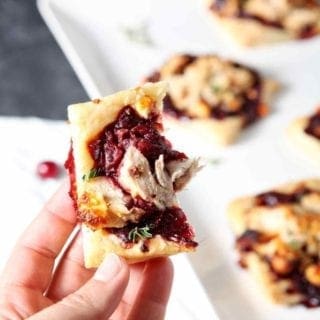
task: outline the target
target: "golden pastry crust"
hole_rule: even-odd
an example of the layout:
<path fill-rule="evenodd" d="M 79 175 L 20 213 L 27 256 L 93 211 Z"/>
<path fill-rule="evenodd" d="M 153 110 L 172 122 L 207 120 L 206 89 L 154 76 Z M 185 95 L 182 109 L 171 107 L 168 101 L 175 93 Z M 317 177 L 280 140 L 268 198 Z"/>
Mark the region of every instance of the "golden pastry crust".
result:
<path fill-rule="evenodd" d="M 305 132 L 305 128 L 307 127 L 309 121 L 309 117 L 301 117 L 291 122 L 286 131 L 287 140 L 292 148 L 300 151 L 301 155 L 304 156 L 313 162 L 314 164 L 319 165 L 320 163 L 320 140 L 313 136 Z"/>
<path fill-rule="evenodd" d="M 77 165 L 75 169 L 76 171 L 76 178 L 77 190 L 79 197 L 89 188 L 90 191 L 89 185 L 94 184 L 94 181 L 85 181 L 83 178 L 84 175 L 88 174 L 93 166 L 93 160 L 88 150 L 88 142 L 95 138 L 106 126 L 114 121 L 124 106 L 131 105 L 141 116 L 146 118 L 150 112 L 160 113 L 162 109 L 162 100 L 166 93 L 167 89 L 167 85 L 164 81 L 154 84 L 149 84 L 129 90 L 119 92 L 113 95 L 104 98 L 92 100 L 93 101 L 71 105 L 68 108 L 68 115 L 70 127 L 74 160 Z M 145 97 L 149 97 L 156 103 L 150 104 L 150 108 L 141 107 L 141 100 Z"/>
<path fill-rule="evenodd" d="M 320 179 L 309 179 L 282 185 L 264 193 L 253 196 L 245 197 L 234 200 L 229 206 L 227 211 L 231 227 L 237 238 L 236 245 L 240 258 L 241 265 L 248 269 L 260 285 L 262 289 L 273 302 L 288 305 L 301 303 L 318 306 L 317 295 L 320 291 L 320 266 L 319 255 L 320 243 L 319 239 L 320 225 Z"/>
<path fill-rule="evenodd" d="M 297 222 L 302 221 L 304 216 L 309 216 L 310 214 L 318 221 L 317 218 L 318 210 L 320 213 L 320 196 L 318 195 L 320 191 L 320 179 L 309 179 L 301 181 L 286 183 L 271 190 L 274 191 L 286 194 L 290 194 L 300 189 L 304 188 L 312 190 L 314 193 L 303 195 L 300 200 L 299 204 L 285 203 L 278 206 L 271 207 L 263 206 L 258 206 L 256 202 L 256 196 L 249 196 L 236 199 L 229 204 L 227 211 L 228 217 L 233 231 L 236 235 L 240 235 L 248 229 L 254 229 L 263 232 L 268 232 L 268 228 L 273 232 L 273 230 L 285 230 L 286 228 L 280 224 L 282 223 L 287 224 L 289 218 L 293 219 Z M 265 216 L 275 220 L 269 223 L 263 224 Z M 312 213 L 315 213 L 314 217 Z"/>
<path fill-rule="evenodd" d="M 98 177 L 88 180 L 95 162 L 89 152 L 88 143 L 96 138 L 99 133 L 107 126 L 115 121 L 119 113 L 125 106 L 130 105 L 142 118 L 147 118 L 150 113 L 160 115 L 162 108 L 162 100 L 166 93 L 167 88 L 167 84 L 163 82 L 154 84 L 147 84 L 143 86 L 128 90 L 119 92 L 113 95 L 103 98 L 93 100 L 89 102 L 70 105 L 68 109 L 68 115 L 70 126 L 74 163 L 76 164 L 75 169 L 75 180 L 77 200 L 77 209 L 82 220 L 96 227 L 119 227 L 125 225 L 127 220 L 139 218 L 139 213 L 135 218 L 133 213 L 127 210 L 125 200 L 125 195 L 120 188 L 116 188 L 104 177 Z"/>
<path fill-rule="evenodd" d="M 261 0 L 248 0 L 243 4 L 239 4 L 239 1 L 233 0 L 225 1 L 225 4 L 221 4 L 221 8 L 215 9 L 213 0 L 206 0 L 211 15 L 218 24 L 236 41 L 240 44 L 246 46 L 253 46 L 273 43 L 300 38 L 308 38 L 320 33 L 320 6 L 314 2 L 312 5 L 307 3 L 294 3 L 294 1 L 284 0 L 279 0 L 277 4 Z M 242 10 L 240 15 L 239 6 L 243 6 Z M 308 30 L 312 25 L 312 29 Z"/>
<path fill-rule="evenodd" d="M 124 247 L 120 239 L 116 236 L 102 229 L 97 230 L 93 230 L 83 225 L 82 230 L 84 245 L 84 252 L 85 268 L 94 268 L 98 267 L 106 256 L 111 253 L 115 253 L 124 258 L 130 263 L 136 263 L 159 257 L 163 257 L 185 252 L 191 252 L 196 251 L 194 247 L 189 246 L 171 241 L 168 241 L 158 235 L 148 240 L 148 251 L 141 251 L 141 247 L 144 245 L 144 241 L 140 240 L 129 247 Z"/>
<path fill-rule="evenodd" d="M 194 240 L 194 233 L 176 199 L 176 192 L 182 189 L 199 169 L 198 160 L 189 159 L 182 153 L 172 149 L 170 142 L 161 135 L 162 129 L 161 119 L 162 101 L 166 93 L 167 86 L 163 81 L 120 92 L 105 98 L 97 99 L 90 102 L 71 105 L 68 109 L 72 141 L 72 147 L 66 164 L 71 180 L 71 195 L 74 200 L 84 237 L 84 255 L 86 267 L 97 267 L 106 255 L 112 252 L 127 259 L 131 263 L 138 262 L 157 257 L 166 256 L 182 252 L 194 251 L 197 244 Z"/>
<path fill-rule="evenodd" d="M 175 55 L 162 65 L 159 71 L 150 76 L 146 81 L 163 80 L 170 82 L 168 96 L 164 101 L 165 126 L 181 129 L 191 134 L 196 135 L 208 142 L 220 145 L 227 145 L 233 142 L 239 135 L 243 127 L 266 115 L 268 111 L 268 106 L 273 94 L 278 89 L 278 85 L 274 80 L 263 79 L 254 71 L 245 66 L 236 63 L 213 55 L 196 56 L 184 55 Z M 247 103 L 252 110 L 247 113 L 242 110 Z"/>
<path fill-rule="evenodd" d="M 221 17 L 214 13 L 210 13 L 215 22 L 224 30 L 225 30 L 232 40 L 235 40 L 239 45 L 251 47 L 260 45 L 276 43 L 291 40 L 295 38 L 284 30 L 268 26 L 265 26 L 258 22 L 251 20 L 246 20 L 237 18 Z"/>
<path fill-rule="evenodd" d="M 291 285 L 290 281 L 286 279 L 275 281 L 275 276 L 270 267 L 268 263 L 260 256 L 254 252 L 244 255 L 243 259 L 250 273 L 255 280 L 261 290 L 272 302 L 277 304 L 294 305 L 300 302 L 302 298 L 301 294 L 297 293 L 287 294 L 288 290 L 290 290 Z"/>

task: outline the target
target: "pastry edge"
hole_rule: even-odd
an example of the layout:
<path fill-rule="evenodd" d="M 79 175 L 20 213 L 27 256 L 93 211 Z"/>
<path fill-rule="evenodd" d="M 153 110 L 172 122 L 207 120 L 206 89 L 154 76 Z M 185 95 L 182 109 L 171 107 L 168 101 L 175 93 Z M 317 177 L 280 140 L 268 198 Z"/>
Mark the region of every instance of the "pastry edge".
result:
<path fill-rule="evenodd" d="M 215 13 L 210 10 L 210 14 L 214 20 L 229 36 L 231 38 L 239 44 L 243 46 L 251 47 L 255 46 L 278 43 L 284 41 L 293 40 L 295 39 L 290 33 L 285 30 L 273 27 L 263 25 L 256 21 L 247 19 L 228 17 L 222 17 Z"/>
<path fill-rule="evenodd" d="M 304 132 L 305 127 L 306 128 L 309 118 L 307 117 L 301 117 L 291 122 L 286 131 L 286 137 L 291 147 L 295 149 L 295 151 L 300 151 L 305 156 L 313 162 L 319 166 L 320 160 L 320 140 Z"/>
<path fill-rule="evenodd" d="M 293 305 L 298 303 L 301 299 L 301 295 L 297 294 L 287 294 L 286 291 L 290 285 L 290 281 L 284 279 L 282 280 L 275 281 L 274 276 L 271 270 L 269 265 L 257 254 L 254 252 L 250 252 L 252 253 L 245 254 L 245 258 L 244 260 L 247 266 L 248 270 L 250 274 L 266 297 L 267 296 L 274 303 L 278 304 Z"/>
<path fill-rule="evenodd" d="M 178 119 L 164 113 L 164 125 L 169 128 L 176 128 L 192 135 L 195 133 L 206 141 L 206 142 L 221 146 L 227 146 L 233 143 L 241 133 L 244 122 L 242 117 L 238 116 L 232 117 L 228 117 L 222 120 L 217 120 L 213 118 L 193 119 Z M 279 89 L 279 83 L 271 79 L 263 79 L 263 82 L 261 94 L 261 102 L 269 105 L 272 99 L 273 94 Z"/>
<path fill-rule="evenodd" d="M 155 113 L 162 114 L 162 101 L 167 91 L 168 86 L 165 81 L 155 83 L 147 83 L 138 87 L 118 92 L 109 96 L 83 103 L 74 104 L 68 107 L 68 116 L 70 124 L 71 137 L 73 146 L 73 153 L 74 161 L 77 165 L 75 167 L 77 191 L 78 196 L 87 190 L 86 183 L 82 177 L 89 172 L 93 166 L 94 162 L 88 150 L 87 145 L 89 141 L 93 139 L 109 124 L 115 121 L 120 111 L 127 105 L 131 105 L 141 116 L 146 117 L 145 110 L 139 110 L 135 105 L 139 99 L 147 94 L 157 102 L 153 109 Z M 91 123 L 88 128 L 87 123 Z"/>
<path fill-rule="evenodd" d="M 141 240 L 135 244 L 130 248 L 123 248 L 121 241 L 118 237 L 103 230 L 93 230 L 83 224 L 82 228 L 85 268 L 95 268 L 99 266 L 107 255 L 113 253 L 124 258 L 131 264 L 145 261 L 150 259 L 168 256 L 184 252 L 191 252 L 195 251 L 195 247 L 190 247 L 170 241 L 165 240 L 160 236 L 156 236 L 148 240 L 149 251 L 145 252 L 141 252 L 141 246 L 143 242 Z"/>
<path fill-rule="evenodd" d="M 230 202 L 227 208 L 227 214 L 230 225 L 233 232 L 238 236 L 239 236 L 246 231 L 246 221 L 245 217 L 247 211 L 255 207 L 255 196 L 261 192 L 259 192 L 253 195 L 236 198 L 236 199 Z M 268 190 L 261 191 L 263 192 L 271 190 L 287 193 L 292 192 L 302 184 L 313 189 L 320 191 L 320 179 L 307 179 L 295 181 L 287 183 L 281 184 L 273 188 L 269 188 Z"/>

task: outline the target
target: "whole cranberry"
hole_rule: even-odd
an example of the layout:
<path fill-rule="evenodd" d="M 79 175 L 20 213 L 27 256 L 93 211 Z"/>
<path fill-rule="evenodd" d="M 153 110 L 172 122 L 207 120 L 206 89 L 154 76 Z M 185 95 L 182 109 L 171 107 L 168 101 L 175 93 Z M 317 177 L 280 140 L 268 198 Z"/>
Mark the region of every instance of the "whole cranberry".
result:
<path fill-rule="evenodd" d="M 52 161 L 44 161 L 42 162 L 41 162 L 37 165 L 36 172 L 39 177 L 43 179 L 52 178 L 57 178 L 60 172 L 60 168 L 59 165 Z"/>

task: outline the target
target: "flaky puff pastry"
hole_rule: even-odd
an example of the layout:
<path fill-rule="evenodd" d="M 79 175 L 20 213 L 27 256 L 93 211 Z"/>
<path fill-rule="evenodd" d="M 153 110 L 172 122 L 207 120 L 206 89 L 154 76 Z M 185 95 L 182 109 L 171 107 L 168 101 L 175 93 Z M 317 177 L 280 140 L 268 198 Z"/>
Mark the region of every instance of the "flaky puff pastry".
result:
<path fill-rule="evenodd" d="M 227 0 L 223 1 L 215 0 L 205 0 L 209 13 L 214 20 L 230 38 L 241 45 L 250 47 L 255 46 L 276 43 L 290 40 L 299 39 L 310 38 L 320 33 L 320 5 L 315 1 L 301 1 L 279 0 L 275 2 L 260 0 L 249 0 L 245 1 L 233 0 Z"/>
<path fill-rule="evenodd" d="M 264 293 L 275 303 L 290 305 L 302 303 L 311 305 L 317 297 L 316 291 L 320 284 L 320 277 L 317 272 L 320 271 L 319 257 L 320 241 L 319 237 L 320 227 L 320 179 L 310 179 L 289 183 L 279 186 L 269 191 L 252 196 L 239 198 L 230 203 L 227 212 L 231 227 L 236 237 L 236 247 L 238 251 L 241 265 L 247 268 L 254 277 Z"/>
<path fill-rule="evenodd" d="M 237 139 L 244 127 L 267 115 L 272 97 L 279 86 L 274 80 L 267 79 L 248 67 L 215 55 L 195 55 L 179 54 L 171 57 L 155 72 L 148 77 L 145 81 L 163 80 L 169 83 L 168 97 L 164 100 L 164 124 L 169 128 L 176 128 L 183 132 L 213 145 L 226 146 L 232 143 Z"/>
<path fill-rule="evenodd" d="M 152 215 L 155 211 L 159 216 L 167 214 L 167 206 L 171 213 L 177 211 L 183 221 L 185 228 L 189 228 L 176 199 L 175 192 L 183 188 L 194 172 L 198 170 L 198 162 L 187 158 L 184 154 L 174 151 L 173 153 L 182 154 L 181 158 L 167 163 L 162 154 L 154 163 L 144 156 L 137 146 L 133 145 L 125 146 L 124 154 L 114 177 L 98 173 L 90 144 L 104 137 L 105 131 L 117 121 L 119 115 L 128 108 L 140 119 L 145 119 L 153 124 L 158 135 L 161 131 L 161 122 L 162 100 L 166 94 L 167 86 L 163 81 L 120 92 L 113 95 L 88 102 L 69 106 L 68 111 L 72 142 L 72 148 L 66 165 L 70 174 L 72 187 L 71 192 L 79 218 L 82 224 L 85 266 L 89 268 L 96 267 L 101 263 L 105 256 L 112 252 L 127 259 L 131 263 L 139 262 L 152 258 L 166 256 L 182 252 L 195 251 L 196 244 L 193 240 L 193 232 L 190 226 L 190 241 L 184 241 L 174 234 L 169 237 L 163 237 L 160 231 L 155 234 L 150 233 L 156 227 L 151 224 L 141 227 L 138 222 L 145 216 Z M 110 155 L 103 149 L 107 157 L 114 157 L 114 154 Z M 170 143 L 162 141 L 164 147 Z M 143 205 L 135 207 L 137 201 Z M 122 234 L 118 231 L 127 228 Z M 132 226 L 131 233 L 127 226 Z M 153 170 L 150 165 L 156 165 Z"/>

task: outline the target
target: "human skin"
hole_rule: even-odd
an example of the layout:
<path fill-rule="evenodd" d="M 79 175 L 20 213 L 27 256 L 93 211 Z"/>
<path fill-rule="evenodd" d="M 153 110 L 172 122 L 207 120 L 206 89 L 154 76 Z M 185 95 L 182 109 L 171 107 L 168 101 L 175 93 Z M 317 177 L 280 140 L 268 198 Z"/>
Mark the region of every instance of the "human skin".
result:
<path fill-rule="evenodd" d="M 84 268 L 81 233 L 79 232 L 63 255 L 58 267 L 54 269 L 54 264 L 65 243 L 77 224 L 76 214 L 71 200 L 68 195 L 69 186 L 65 182 L 46 204 L 22 235 L 15 246 L 0 278 L 0 320 L 16 320 L 21 319 L 40 320 L 44 319 L 57 320 L 107 319 L 116 320 L 159 320 L 164 318 L 173 278 L 173 269 L 171 261 L 167 258 L 156 259 L 143 263 L 128 265 L 125 260 L 113 254 L 108 256 L 97 270 Z"/>

